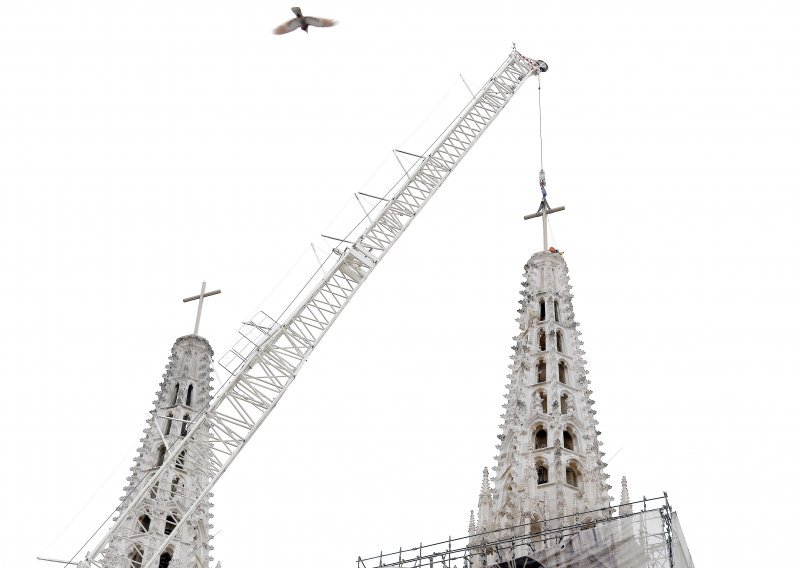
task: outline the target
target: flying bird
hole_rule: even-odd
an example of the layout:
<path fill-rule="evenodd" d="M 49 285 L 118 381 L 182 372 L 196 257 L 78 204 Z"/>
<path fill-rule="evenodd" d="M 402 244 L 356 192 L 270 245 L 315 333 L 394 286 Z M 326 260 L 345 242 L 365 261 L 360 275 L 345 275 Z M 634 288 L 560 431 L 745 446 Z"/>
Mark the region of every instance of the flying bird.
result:
<path fill-rule="evenodd" d="M 296 17 L 284 23 L 273 30 L 273 34 L 279 35 L 288 33 L 298 28 L 308 33 L 308 26 L 325 27 L 329 27 L 337 24 L 336 20 L 324 18 L 320 18 L 303 15 L 300 7 L 291 7 Z"/>

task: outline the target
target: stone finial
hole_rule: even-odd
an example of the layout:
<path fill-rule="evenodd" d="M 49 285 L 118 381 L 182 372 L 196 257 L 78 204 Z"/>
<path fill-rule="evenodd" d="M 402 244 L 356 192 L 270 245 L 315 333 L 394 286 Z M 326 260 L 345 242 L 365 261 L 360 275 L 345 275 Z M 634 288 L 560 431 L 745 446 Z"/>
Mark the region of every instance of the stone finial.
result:
<path fill-rule="evenodd" d="M 623 476 L 621 482 L 622 488 L 621 492 L 620 505 L 620 514 L 626 515 L 632 513 L 632 507 L 630 504 L 629 490 L 628 489 L 627 480 L 625 476 Z"/>
<path fill-rule="evenodd" d="M 470 513 L 468 532 L 469 535 L 473 535 L 476 531 L 475 521 L 474 510 L 471 510 Z"/>
<path fill-rule="evenodd" d="M 484 467 L 483 472 L 482 482 L 481 489 L 481 496 L 485 495 L 489 495 L 490 491 L 489 484 L 489 476 L 488 467 Z"/>

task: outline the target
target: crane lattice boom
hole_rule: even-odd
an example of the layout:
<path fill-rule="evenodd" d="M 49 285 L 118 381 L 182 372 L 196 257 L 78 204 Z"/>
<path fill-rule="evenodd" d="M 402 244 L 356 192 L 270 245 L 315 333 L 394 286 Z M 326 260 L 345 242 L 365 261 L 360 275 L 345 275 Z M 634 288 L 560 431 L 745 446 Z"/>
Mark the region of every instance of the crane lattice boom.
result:
<path fill-rule="evenodd" d="M 228 379 L 209 406 L 195 417 L 187 435 L 171 447 L 161 466 L 122 502 L 118 517 L 108 532 L 87 555 L 81 566 L 141 568 L 153 568 L 171 541 L 273 409 L 296 377 L 306 360 L 358 289 L 469 150 L 528 77 L 547 70 L 545 62 L 529 59 L 515 50 L 420 162 L 391 198 L 387 199 L 377 217 L 352 244 L 344 249 L 336 262 L 307 296 L 281 323 L 269 321 L 263 313 L 249 322 L 241 340 L 218 362 Z M 129 534 L 124 521 L 146 515 L 147 496 L 157 483 L 168 484 L 171 470 L 186 467 L 185 460 L 191 460 L 191 467 L 201 471 L 210 481 L 185 499 L 190 505 L 177 512 L 178 525 L 167 535 L 149 534 L 145 556 L 141 561 L 132 561 L 127 555 L 139 535 Z"/>

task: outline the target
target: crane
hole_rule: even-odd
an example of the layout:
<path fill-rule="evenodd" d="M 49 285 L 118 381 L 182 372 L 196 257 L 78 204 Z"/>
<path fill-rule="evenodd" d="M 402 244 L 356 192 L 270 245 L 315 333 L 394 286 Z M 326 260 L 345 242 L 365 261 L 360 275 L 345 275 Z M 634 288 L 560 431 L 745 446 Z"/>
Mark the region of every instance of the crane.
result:
<path fill-rule="evenodd" d="M 341 240 L 349 246 L 333 249 L 337 258 L 292 310 L 277 322 L 261 311 L 239 329 L 240 339 L 218 362 L 217 375 L 223 385 L 207 407 L 193 419 L 186 436 L 170 448 L 161 465 L 123 500 L 116 520 L 79 564 L 80 568 L 123 566 L 127 568 L 153 568 L 172 540 L 279 402 L 313 351 L 360 287 L 418 214 L 529 76 L 547 71 L 546 63 L 526 57 L 515 49 L 445 131 L 418 160 L 391 196 L 379 199 L 382 205 L 377 215 L 356 238 L 350 241 Z M 131 544 L 123 526 L 126 519 L 135 519 L 145 514 L 144 500 L 157 483 L 167 484 L 170 470 L 190 456 L 198 457 L 195 467 L 200 467 L 209 481 L 189 495 L 184 509 L 177 512 L 179 521 L 170 534 L 156 535 L 146 558 L 134 562 L 125 555 L 126 543 Z"/>

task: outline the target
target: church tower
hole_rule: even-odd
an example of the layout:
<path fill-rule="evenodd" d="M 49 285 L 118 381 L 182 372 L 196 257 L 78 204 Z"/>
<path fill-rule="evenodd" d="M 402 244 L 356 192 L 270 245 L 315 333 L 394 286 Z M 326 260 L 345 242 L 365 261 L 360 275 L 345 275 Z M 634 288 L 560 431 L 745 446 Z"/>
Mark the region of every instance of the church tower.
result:
<path fill-rule="evenodd" d="M 482 535 L 523 525 L 529 528 L 529 534 L 548 533 L 566 526 L 592 522 L 611 513 L 611 501 L 595 413 L 578 326 L 573 308 L 568 269 L 562 253 L 547 245 L 547 216 L 565 208 L 551 208 L 547 202 L 543 170 L 540 175 L 542 199 L 538 212 L 525 218 L 542 217 L 544 250 L 533 254 L 524 267 L 518 322 L 519 334 L 515 337 L 505 400 L 493 479 L 494 487 L 490 489 L 489 472 L 485 467 L 478 505 L 477 522 L 471 517 L 469 530 L 471 543 L 481 543 Z"/>
<path fill-rule="evenodd" d="M 162 465 L 170 447 L 186 434 L 195 415 L 206 406 L 211 398 L 210 375 L 213 352 L 207 340 L 194 334 L 178 338 L 175 342 L 145 430 L 119 510 L 123 510 L 138 488 Z M 141 568 L 162 543 L 162 535 L 170 535 L 180 520 L 177 511 L 188 509 L 187 500 L 207 486 L 208 476 L 204 471 L 202 457 L 188 453 L 179 457 L 169 475 L 170 483 L 165 486 L 163 480 L 152 488 L 144 503 L 146 514 L 123 520 L 123 528 L 109 545 L 108 568 Z M 210 521 L 211 496 L 207 496 L 159 558 L 156 564 L 160 568 L 208 568 L 211 561 L 210 531 L 213 527 Z"/>
<path fill-rule="evenodd" d="M 573 311 L 567 264 L 560 252 L 536 252 L 525 265 L 518 320 L 520 333 L 516 336 L 499 440 L 493 490 L 489 489 L 488 470 L 484 470 L 478 509 L 477 532 L 490 531 L 528 523 L 535 527 L 546 520 L 567 525 L 593 520 L 591 511 L 609 507 L 611 503 L 595 415 L 578 326 Z"/>

